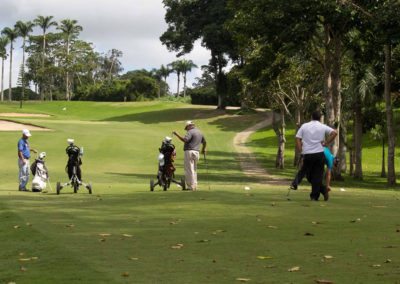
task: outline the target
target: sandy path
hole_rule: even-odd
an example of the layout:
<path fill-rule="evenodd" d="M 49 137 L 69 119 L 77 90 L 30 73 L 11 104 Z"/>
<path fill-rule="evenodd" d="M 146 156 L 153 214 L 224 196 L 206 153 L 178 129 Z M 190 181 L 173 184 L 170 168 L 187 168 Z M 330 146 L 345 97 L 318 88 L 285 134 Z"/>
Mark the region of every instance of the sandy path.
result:
<path fill-rule="evenodd" d="M 257 160 L 255 156 L 246 145 L 246 141 L 247 141 L 251 134 L 260 129 L 268 126 L 272 124 L 272 114 L 269 110 L 266 114 L 265 119 L 259 123 L 248 128 L 241 132 L 237 133 L 233 140 L 234 148 L 238 154 L 238 158 L 241 167 L 245 175 L 252 178 L 257 183 L 269 184 L 284 185 L 288 185 L 289 181 L 284 179 L 277 178 L 270 175 L 261 165 Z"/>
<path fill-rule="evenodd" d="M 39 117 L 41 118 L 46 117 L 50 117 L 50 115 L 44 114 L 39 114 L 23 113 L 0 113 L 0 116 L 3 117 Z"/>
<path fill-rule="evenodd" d="M 23 129 L 27 129 L 35 131 L 51 131 L 51 129 L 44 128 L 36 126 L 25 124 L 15 122 L 4 120 L 0 120 L 0 131 L 22 131 Z"/>

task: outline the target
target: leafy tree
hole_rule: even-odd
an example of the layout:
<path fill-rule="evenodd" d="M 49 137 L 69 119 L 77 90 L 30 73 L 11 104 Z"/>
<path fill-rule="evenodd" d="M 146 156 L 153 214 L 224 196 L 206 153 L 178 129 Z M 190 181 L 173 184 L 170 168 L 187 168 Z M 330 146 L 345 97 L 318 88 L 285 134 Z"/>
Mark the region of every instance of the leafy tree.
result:
<path fill-rule="evenodd" d="M 233 16 L 231 11 L 227 7 L 227 0 L 221 0 L 208 1 L 198 0 L 189 1 L 171 0 L 163 0 L 166 11 L 165 19 L 168 25 L 167 31 L 160 37 L 161 42 L 166 45 L 169 50 L 178 52 L 178 56 L 189 53 L 193 49 L 194 41 L 201 39 L 203 46 L 210 50 L 211 54 L 211 58 L 209 63 L 215 75 L 216 89 L 219 97 L 218 104 L 218 108 L 222 109 L 225 107 L 223 99 L 226 89 L 226 76 L 223 69 L 227 63 L 227 56 L 236 57 L 236 51 L 232 36 L 227 29 L 225 25 L 228 19 Z"/>
<path fill-rule="evenodd" d="M 13 60 L 12 62 L 13 56 L 13 44 L 14 42 L 18 37 L 19 36 L 17 31 L 18 30 L 7 27 L 2 30 L 1 34 L 7 37 L 10 44 L 9 54 L 10 58 L 9 80 L 9 88 L 8 92 L 9 96 L 9 101 L 13 100 L 12 99 L 12 66 Z"/>
<path fill-rule="evenodd" d="M 0 38 L 0 58 L 2 59 L 1 76 L 1 101 L 4 101 L 4 62 L 7 57 L 6 47 L 8 43 L 8 38 L 4 36 L 3 36 L 1 37 Z"/>
<path fill-rule="evenodd" d="M 161 65 L 161 66 L 158 72 L 159 72 L 159 74 L 164 81 L 164 87 L 165 85 L 164 92 L 164 96 L 167 95 L 167 90 L 168 86 L 167 81 L 167 77 L 172 73 L 170 72 L 174 71 L 167 66 Z"/>

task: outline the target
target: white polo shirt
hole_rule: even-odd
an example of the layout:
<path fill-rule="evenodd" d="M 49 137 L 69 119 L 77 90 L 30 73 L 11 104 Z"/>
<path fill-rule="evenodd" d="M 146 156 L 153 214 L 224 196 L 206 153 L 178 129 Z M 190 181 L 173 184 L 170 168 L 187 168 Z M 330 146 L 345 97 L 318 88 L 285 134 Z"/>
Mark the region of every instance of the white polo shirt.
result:
<path fill-rule="evenodd" d="M 325 136 L 330 134 L 334 129 L 316 120 L 311 121 L 303 124 L 297 132 L 296 137 L 302 139 L 302 154 L 308 154 L 319 153 L 324 151 L 323 147 L 321 143 L 325 140 Z"/>

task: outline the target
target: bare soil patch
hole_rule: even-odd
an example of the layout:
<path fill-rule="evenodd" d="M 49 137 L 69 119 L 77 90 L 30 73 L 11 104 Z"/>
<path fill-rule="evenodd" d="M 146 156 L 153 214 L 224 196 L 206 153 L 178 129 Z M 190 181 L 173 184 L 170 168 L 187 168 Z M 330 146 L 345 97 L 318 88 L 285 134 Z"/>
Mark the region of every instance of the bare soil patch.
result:
<path fill-rule="evenodd" d="M 22 131 L 23 129 L 27 129 L 37 131 L 51 131 L 51 129 L 46 128 L 38 126 L 27 124 L 20 123 L 6 120 L 0 120 L 0 131 Z"/>
<path fill-rule="evenodd" d="M 0 117 L 42 117 L 50 117 L 50 115 L 44 114 L 40 114 L 24 113 L 0 113 Z"/>

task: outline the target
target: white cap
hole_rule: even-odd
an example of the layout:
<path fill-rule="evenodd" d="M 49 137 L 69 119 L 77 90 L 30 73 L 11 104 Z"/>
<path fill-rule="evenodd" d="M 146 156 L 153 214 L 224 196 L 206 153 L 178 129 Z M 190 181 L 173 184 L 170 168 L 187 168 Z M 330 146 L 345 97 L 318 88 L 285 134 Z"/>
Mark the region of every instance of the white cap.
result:
<path fill-rule="evenodd" d="M 67 141 L 68 144 L 73 144 L 74 143 L 74 139 L 68 138 Z"/>
<path fill-rule="evenodd" d="M 46 157 L 46 152 L 41 152 L 39 155 L 39 159 L 42 159 Z"/>
<path fill-rule="evenodd" d="M 185 128 L 185 129 L 189 126 L 194 125 L 194 122 L 192 121 L 186 121 Z"/>
<path fill-rule="evenodd" d="M 172 138 L 168 136 L 166 136 L 164 140 L 166 142 L 171 142 L 172 140 Z"/>
<path fill-rule="evenodd" d="M 27 137 L 28 137 L 32 136 L 29 130 L 27 129 L 23 129 L 22 132 L 23 135 Z"/>

